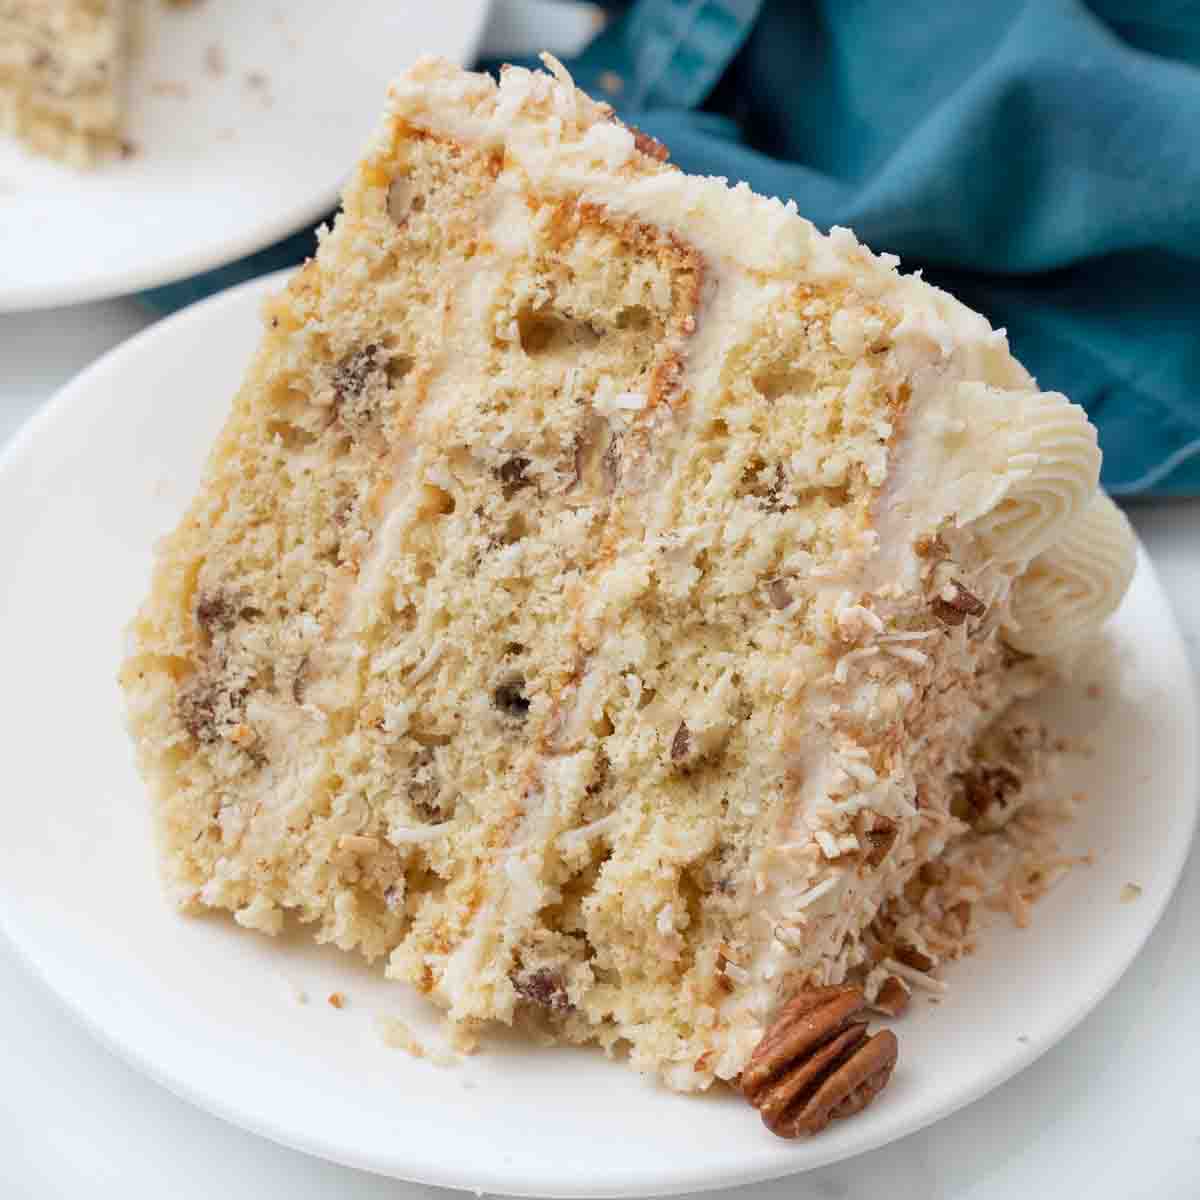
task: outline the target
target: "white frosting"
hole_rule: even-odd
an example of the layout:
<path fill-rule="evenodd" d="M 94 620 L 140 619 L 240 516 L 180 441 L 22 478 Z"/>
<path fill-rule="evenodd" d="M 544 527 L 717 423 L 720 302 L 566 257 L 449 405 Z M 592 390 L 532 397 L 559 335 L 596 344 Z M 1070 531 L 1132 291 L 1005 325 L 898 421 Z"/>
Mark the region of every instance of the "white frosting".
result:
<path fill-rule="evenodd" d="M 880 543 L 880 559 L 873 572 L 881 585 L 891 581 L 907 589 L 915 584 L 919 563 L 911 549 L 918 535 L 935 533 L 949 522 L 961 529 L 972 529 L 995 562 L 1020 568 L 1054 541 L 1087 504 L 1098 483 L 1100 456 L 1095 433 L 1083 410 L 1059 394 L 1020 389 L 1002 389 L 977 380 L 953 378 L 963 370 L 957 346 L 945 360 L 915 369 L 906 426 L 875 512 Z"/>
<path fill-rule="evenodd" d="M 999 447 L 980 442 L 985 456 L 998 452 L 1004 459 L 1003 485 L 997 494 L 984 490 L 958 514 L 959 524 L 972 524 L 990 553 L 1000 562 L 1024 564 L 1054 543 L 1089 502 L 1098 484 L 1101 457 L 1094 429 L 1083 410 L 1058 393 L 1007 393 L 999 402 L 1011 401 L 1014 411 Z M 992 390 L 981 384 L 963 384 L 960 388 L 975 397 Z"/>
<path fill-rule="evenodd" d="M 1085 511 L 1072 522 L 1061 540 L 1037 557 L 1013 586 L 1010 608 L 1011 622 L 1002 635 L 1013 648 L 1032 654 L 1050 653 L 1086 639 L 1116 610 L 1132 578 L 1136 563 L 1136 542 L 1126 517 L 1106 495 L 1098 491 Z"/>

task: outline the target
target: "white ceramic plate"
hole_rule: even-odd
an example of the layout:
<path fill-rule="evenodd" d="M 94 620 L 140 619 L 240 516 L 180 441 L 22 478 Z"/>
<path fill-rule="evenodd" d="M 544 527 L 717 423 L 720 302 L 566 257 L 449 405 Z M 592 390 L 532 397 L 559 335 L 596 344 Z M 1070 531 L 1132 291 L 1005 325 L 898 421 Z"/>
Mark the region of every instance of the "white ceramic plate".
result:
<path fill-rule="evenodd" d="M 141 334 L 85 372 L 21 433 L 0 462 L 0 654 L 4 684 L 4 818 L 0 849 L 0 924 L 34 969 L 93 1031 L 166 1086 L 216 1113 L 283 1143 L 342 1162 L 423 1182 L 518 1194 L 640 1195 L 736 1184 L 799 1171 L 874 1147 L 925 1125 L 996 1086 L 1053 1045 L 1099 1001 L 1133 959 L 1162 910 L 1186 856 L 1197 808 L 1196 708 L 1183 647 L 1152 569 L 1145 559 L 1113 628 L 1112 654 L 1081 682 L 1101 682 L 1104 700 L 1064 696 L 1064 719 L 1091 727 L 1097 753 L 1065 785 L 1091 795 L 1070 843 L 1096 853 L 1095 866 L 1075 870 L 1038 908 L 1031 930 L 997 926 L 980 954 L 950 971 L 952 990 L 938 1008 L 919 1002 L 901 1024 L 902 1063 L 885 1095 L 867 1111 L 806 1143 L 777 1142 L 732 1095 L 687 1099 L 666 1093 L 591 1050 L 538 1051 L 509 1041 L 449 1069 L 382 1047 L 375 1028 L 376 1014 L 405 1014 L 416 1028 L 431 1027 L 424 1004 L 351 958 L 292 937 L 274 941 L 240 929 L 227 919 L 181 919 L 166 906 L 157 884 L 144 795 L 123 730 L 115 678 L 125 625 L 147 586 L 151 544 L 179 518 L 257 337 L 257 307 L 278 276 L 211 299 Z M 1127 882 L 1144 889 L 1136 902 L 1121 902 Z M 348 997 L 340 1012 L 325 1002 L 334 989 Z"/>
<path fill-rule="evenodd" d="M 29 154 L 8 138 L 0 137 L 0 312 L 60 305 L 115 295 L 175 280 L 252 252 L 322 216 L 335 206 L 341 183 L 380 116 L 389 79 L 421 53 L 437 53 L 462 62 L 470 57 L 482 28 L 489 0 L 363 0 L 341 5 L 322 0 L 212 0 L 180 10 L 167 10 L 161 0 L 145 0 L 144 50 L 135 60 L 130 84 L 128 136 L 135 153 L 84 173 Z"/>

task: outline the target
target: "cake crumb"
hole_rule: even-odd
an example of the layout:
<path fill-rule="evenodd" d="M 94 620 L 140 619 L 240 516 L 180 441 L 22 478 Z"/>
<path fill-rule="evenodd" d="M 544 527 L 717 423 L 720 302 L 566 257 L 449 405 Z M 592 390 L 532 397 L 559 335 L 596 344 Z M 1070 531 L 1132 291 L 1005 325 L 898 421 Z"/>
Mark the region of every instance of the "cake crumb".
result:
<path fill-rule="evenodd" d="M 458 1023 L 453 1023 L 447 1020 L 444 1027 L 444 1033 L 451 1048 L 459 1055 L 473 1055 L 477 1053 L 480 1047 L 479 1038 L 473 1027 Z"/>
<path fill-rule="evenodd" d="M 457 1065 L 459 1059 L 457 1055 L 447 1050 L 436 1047 L 428 1048 L 415 1036 L 409 1026 L 399 1018 L 390 1016 L 379 1016 L 376 1022 L 380 1037 L 384 1044 L 390 1048 L 402 1050 L 417 1059 L 426 1059 L 433 1065 L 439 1067 L 449 1067 Z"/>
<path fill-rule="evenodd" d="M 399 1018 L 381 1015 L 377 1020 L 377 1026 L 381 1040 L 389 1048 L 402 1050 L 418 1059 L 424 1058 L 426 1053 L 423 1045 L 413 1034 L 408 1025 Z"/>
<path fill-rule="evenodd" d="M 245 87 L 250 91 L 258 96 L 264 107 L 269 107 L 272 102 L 269 77 L 263 71 L 253 70 L 245 73 L 243 80 Z"/>
<path fill-rule="evenodd" d="M 176 99 L 185 100 L 190 97 L 190 88 L 186 83 L 170 80 L 157 80 L 150 83 L 149 90 L 152 95 Z"/>
<path fill-rule="evenodd" d="M 1121 903 L 1129 903 L 1139 898 L 1143 894 L 1143 889 L 1139 884 L 1128 882 L 1121 888 Z"/>
<path fill-rule="evenodd" d="M 331 992 L 327 999 L 328 1004 L 336 1009 L 343 1009 L 346 1004 L 346 998 L 344 994 L 340 992 Z"/>
<path fill-rule="evenodd" d="M 204 67 L 208 74 L 218 78 L 225 75 L 227 68 L 226 57 L 223 47 L 218 43 L 210 43 L 204 51 Z"/>

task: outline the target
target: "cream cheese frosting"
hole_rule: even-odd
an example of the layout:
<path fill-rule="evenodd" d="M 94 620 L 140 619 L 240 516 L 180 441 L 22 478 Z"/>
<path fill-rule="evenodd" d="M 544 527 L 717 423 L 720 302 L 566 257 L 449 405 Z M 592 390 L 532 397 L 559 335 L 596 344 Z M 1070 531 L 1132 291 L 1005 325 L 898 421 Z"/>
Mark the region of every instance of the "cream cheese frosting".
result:
<path fill-rule="evenodd" d="M 1037 556 L 1013 586 L 1009 622 L 1002 635 L 1015 649 L 1032 654 L 1050 654 L 1089 639 L 1118 607 L 1132 579 L 1136 564 L 1136 542 L 1127 518 L 1105 493 L 1097 490 L 1086 510 L 1070 523 L 1063 535 L 1049 548 Z"/>

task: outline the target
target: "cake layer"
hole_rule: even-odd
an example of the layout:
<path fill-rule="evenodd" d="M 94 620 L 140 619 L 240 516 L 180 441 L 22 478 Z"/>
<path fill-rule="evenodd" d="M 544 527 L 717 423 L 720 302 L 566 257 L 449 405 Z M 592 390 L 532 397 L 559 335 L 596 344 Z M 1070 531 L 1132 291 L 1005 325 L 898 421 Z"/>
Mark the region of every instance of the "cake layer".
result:
<path fill-rule="evenodd" d="M 799 985 L 866 976 L 899 945 L 878 914 L 970 827 L 1009 819 L 1042 763 L 1009 706 L 1043 685 L 1047 665 L 1006 648 L 1014 580 L 1047 555 L 1093 500 L 1100 460 L 1081 409 L 1037 388 L 983 319 L 838 231 L 823 237 L 787 206 L 667 167 L 663 150 L 557 77 L 510 69 L 500 82 L 425 60 L 394 85 L 389 112 L 316 256 L 266 309 L 263 341 L 188 516 L 164 546 L 123 674 L 140 762 L 155 791 L 167 879 L 183 906 L 228 908 L 242 924 L 275 933 L 290 910 L 326 940 L 378 957 L 465 1022 L 536 1016 L 564 1039 L 629 1043 L 634 1063 L 685 1089 L 736 1076 L 779 1002 Z"/>

